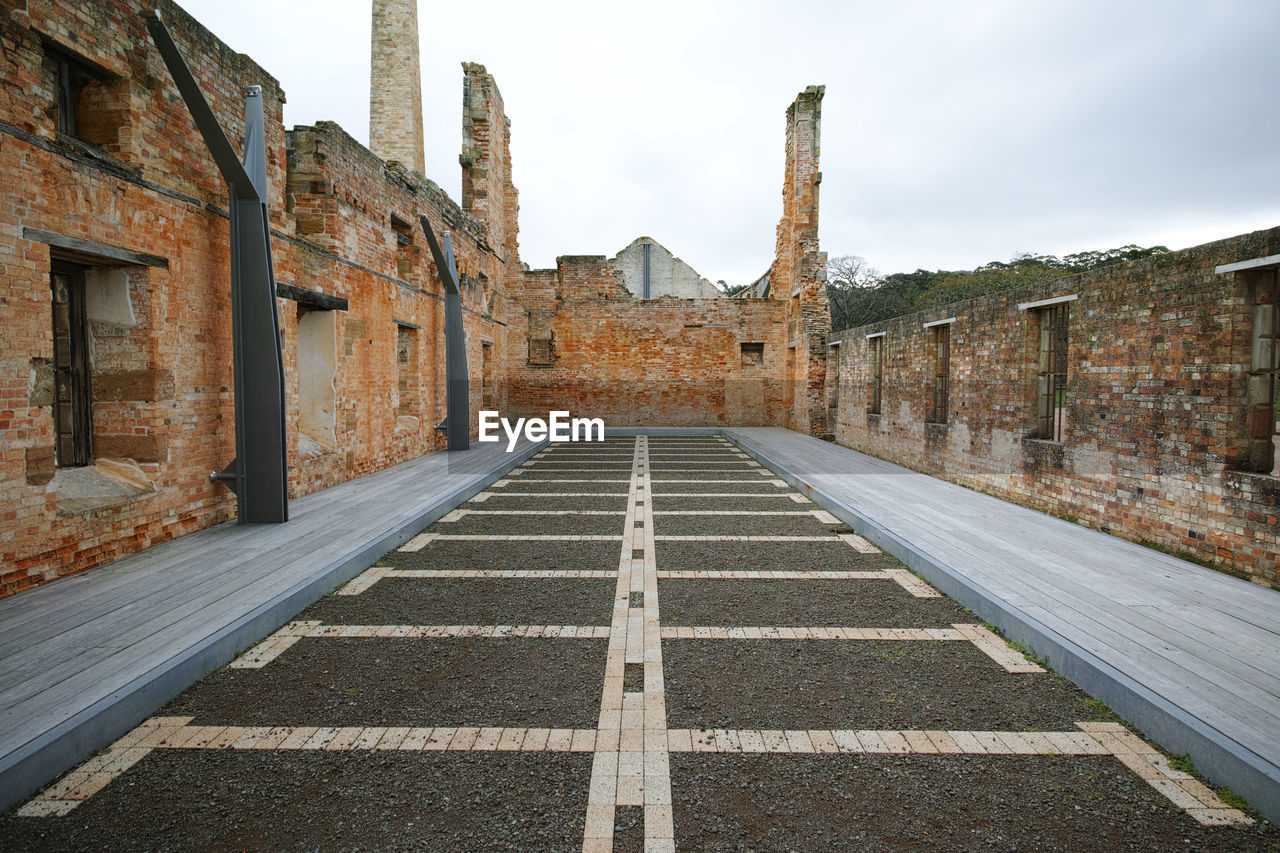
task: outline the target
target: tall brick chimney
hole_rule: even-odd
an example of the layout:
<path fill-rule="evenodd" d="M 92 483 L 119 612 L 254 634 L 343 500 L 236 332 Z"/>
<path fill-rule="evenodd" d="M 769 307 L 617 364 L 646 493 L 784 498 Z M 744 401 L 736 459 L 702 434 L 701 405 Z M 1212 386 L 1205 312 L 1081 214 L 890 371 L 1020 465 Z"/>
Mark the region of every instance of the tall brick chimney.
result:
<path fill-rule="evenodd" d="M 372 17 L 370 108 L 370 149 L 382 159 L 398 161 L 411 170 L 425 173 L 424 133 L 418 31 L 417 0 L 372 0 Z"/>

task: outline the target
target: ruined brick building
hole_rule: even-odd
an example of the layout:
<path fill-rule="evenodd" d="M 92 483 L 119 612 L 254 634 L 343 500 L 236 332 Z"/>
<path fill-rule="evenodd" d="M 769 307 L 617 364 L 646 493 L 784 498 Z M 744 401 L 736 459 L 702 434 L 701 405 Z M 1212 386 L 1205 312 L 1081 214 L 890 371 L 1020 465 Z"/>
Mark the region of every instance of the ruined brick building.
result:
<path fill-rule="evenodd" d="M 415 2 L 379 0 L 374 5 L 371 152 L 331 122 L 285 129 L 280 86 L 267 71 L 222 43 L 172 1 L 158 6 L 229 139 L 244 137 L 244 89 L 260 85 L 266 116 L 270 225 L 285 368 L 289 490 L 296 497 L 441 448 L 445 402 L 443 289 L 417 224 L 420 213 L 453 238 L 463 299 L 473 427 L 480 407 L 520 416 L 564 407 L 617 424 L 773 424 L 823 432 L 826 408 L 822 396 L 827 320 L 817 229 L 819 87 L 806 90 L 787 112 L 784 199 L 770 299 L 728 300 L 648 237 L 615 257 L 562 257 L 551 270 L 525 270 L 520 260 L 510 129 L 497 84 L 480 64 L 463 65 L 462 199 L 456 203 L 424 175 Z M 209 477 L 234 456 L 227 190 L 143 24 L 139 0 L 33 0 L 0 4 L 0 176 L 0 299 L 7 317 L 0 339 L 0 595 L 8 595 L 235 517 L 235 498 Z"/>
<path fill-rule="evenodd" d="M 830 336 L 818 232 L 821 87 L 807 87 L 786 110 L 782 208 L 772 266 L 744 295 L 730 300 L 654 240 L 643 236 L 614 256 L 564 256 L 553 269 L 527 270 L 521 260 L 511 129 L 496 82 L 481 64 L 463 65 L 462 198 L 456 202 L 425 176 L 414 0 L 374 0 L 370 151 L 333 123 L 284 128 L 280 85 L 251 59 L 232 51 L 171 1 L 157 4 L 229 138 L 242 138 L 244 88 L 260 85 L 266 112 L 270 223 L 285 371 L 290 494 L 296 497 L 442 448 L 445 402 L 443 287 L 417 224 L 420 214 L 453 237 L 462 292 L 473 424 L 481 407 L 519 417 L 563 407 L 614 425 L 782 426 L 836 440 L 863 451 L 1212 564 L 1267 585 L 1280 585 L 1274 434 L 1279 229 Z M 227 190 L 143 25 L 139 0 L 29 0 L 0 3 L 0 305 L 0 596 L 9 595 L 235 517 L 235 497 L 208 477 L 234 456 Z"/>

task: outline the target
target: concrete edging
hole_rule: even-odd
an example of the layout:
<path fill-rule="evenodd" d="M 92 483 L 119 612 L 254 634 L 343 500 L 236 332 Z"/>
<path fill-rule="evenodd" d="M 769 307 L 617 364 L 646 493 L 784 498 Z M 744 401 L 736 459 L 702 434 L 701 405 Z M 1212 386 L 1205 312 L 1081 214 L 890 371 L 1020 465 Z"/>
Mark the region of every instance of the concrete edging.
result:
<path fill-rule="evenodd" d="M 1174 754 L 1189 754 L 1198 772 L 1215 783 L 1229 786 L 1267 819 L 1280 824 L 1280 769 L 1260 756 L 994 594 L 956 570 L 802 479 L 743 439 L 723 432 L 724 437 L 831 513 L 850 525 L 856 532 L 925 577 L 934 586 L 998 628 L 1007 638 L 1023 644 L 1046 659 L 1053 669 L 1091 695 L 1106 702 L 1113 711 L 1137 727 L 1146 736 Z"/>
<path fill-rule="evenodd" d="M 474 482 L 454 490 L 406 522 L 383 532 L 266 602 L 152 670 L 0 759 L 0 813 L 8 810 L 96 752 L 109 746 L 199 679 L 205 677 L 289 622 L 302 609 L 360 574 L 375 561 L 409 540 L 424 528 L 469 499 L 541 450 L 547 444 L 544 440 L 512 452 L 504 463 Z"/>

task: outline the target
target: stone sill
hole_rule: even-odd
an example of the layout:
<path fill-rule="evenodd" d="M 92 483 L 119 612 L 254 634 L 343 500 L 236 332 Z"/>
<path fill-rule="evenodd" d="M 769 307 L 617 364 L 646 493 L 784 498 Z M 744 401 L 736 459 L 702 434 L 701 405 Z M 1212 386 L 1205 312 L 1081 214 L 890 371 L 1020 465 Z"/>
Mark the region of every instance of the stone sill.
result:
<path fill-rule="evenodd" d="M 1065 447 L 1065 442 L 1027 437 L 1022 440 L 1026 444 L 1042 445 L 1048 447 Z"/>
<path fill-rule="evenodd" d="M 57 512 L 59 517 L 83 516 L 100 510 L 124 506 L 149 497 L 156 493 L 154 485 L 142 470 L 131 460 L 95 460 L 92 466 L 59 469 L 47 488 L 56 495 Z"/>
<path fill-rule="evenodd" d="M 1228 485 L 1232 478 L 1249 483 L 1256 488 L 1280 491 L 1280 478 L 1267 473 L 1232 469 L 1226 471 Z"/>

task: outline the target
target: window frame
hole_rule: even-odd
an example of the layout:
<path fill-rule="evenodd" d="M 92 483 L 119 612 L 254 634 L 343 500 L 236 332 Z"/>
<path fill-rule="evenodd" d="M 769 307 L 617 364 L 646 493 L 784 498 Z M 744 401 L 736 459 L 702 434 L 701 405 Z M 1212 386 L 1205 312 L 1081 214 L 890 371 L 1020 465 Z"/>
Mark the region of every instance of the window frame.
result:
<path fill-rule="evenodd" d="M 930 380 L 928 390 L 929 407 L 927 423 L 944 425 L 949 422 L 950 390 L 950 370 L 951 342 L 950 329 L 956 318 L 955 317 L 923 324 L 924 329 L 930 333 L 929 344 Z"/>
<path fill-rule="evenodd" d="M 55 462 L 58 468 L 86 467 L 93 464 L 92 364 L 86 301 L 84 267 L 62 262 L 53 262 L 50 271 L 51 309 L 50 316 L 53 351 L 54 390 L 53 403 Z M 67 345 L 65 355 L 60 344 L 59 304 L 66 305 L 66 331 Z M 60 282 L 67 298 L 61 303 L 58 295 Z"/>
<path fill-rule="evenodd" d="M 1280 270 L 1273 268 L 1254 273 L 1249 289 L 1252 325 L 1250 336 L 1250 358 L 1246 404 L 1246 428 L 1249 445 L 1249 468 L 1268 473 L 1275 471 L 1276 455 L 1274 438 L 1277 434 L 1277 423 L 1280 419 L 1280 412 L 1277 407 L 1280 396 L 1280 284 Z M 1269 315 L 1267 323 L 1260 322 L 1264 315 Z"/>
<path fill-rule="evenodd" d="M 1062 301 L 1038 307 L 1036 311 L 1039 328 L 1038 333 L 1036 393 L 1036 417 L 1035 438 L 1060 443 L 1065 440 L 1066 396 L 1069 386 L 1069 363 L 1068 356 L 1070 344 L 1069 326 L 1070 322 L 1069 302 Z"/>
<path fill-rule="evenodd" d="M 867 397 L 867 414 L 881 416 L 883 400 L 883 369 L 885 332 L 868 334 L 866 338 L 871 351 L 869 355 L 869 371 Z"/>

